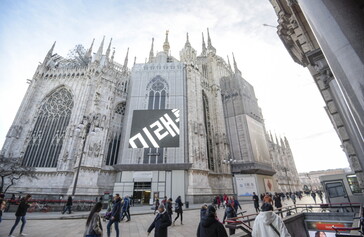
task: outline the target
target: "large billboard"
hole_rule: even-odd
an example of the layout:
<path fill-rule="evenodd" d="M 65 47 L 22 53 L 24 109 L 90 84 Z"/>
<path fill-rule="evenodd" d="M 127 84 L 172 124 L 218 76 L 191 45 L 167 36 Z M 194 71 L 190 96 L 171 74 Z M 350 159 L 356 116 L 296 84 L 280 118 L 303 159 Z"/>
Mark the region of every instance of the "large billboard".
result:
<path fill-rule="evenodd" d="M 237 195 L 240 196 L 252 196 L 254 191 L 256 193 L 257 193 L 257 189 L 255 177 L 254 176 L 238 175 L 234 175 L 236 183 L 237 191 Z"/>
<path fill-rule="evenodd" d="M 175 147 L 179 147 L 179 137 L 180 133 L 179 126 L 180 119 L 179 118 L 179 109 L 169 109 L 167 110 L 134 110 L 133 115 L 132 124 L 129 142 L 129 148 L 154 148 Z"/>

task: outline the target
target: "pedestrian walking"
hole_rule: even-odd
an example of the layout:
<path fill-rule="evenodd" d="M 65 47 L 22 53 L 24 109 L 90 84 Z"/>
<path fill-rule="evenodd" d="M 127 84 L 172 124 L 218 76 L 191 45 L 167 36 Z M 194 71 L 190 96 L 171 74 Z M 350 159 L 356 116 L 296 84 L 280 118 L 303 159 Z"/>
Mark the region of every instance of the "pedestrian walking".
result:
<path fill-rule="evenodd" d="M 174 226 L 176 221 L 180 216 L 181 220 L 181 225 L 183 225 L 183 210 L 182 208 L 183 204 L 181 200 L 181 195 L 180 197 L 179 195 L 175 201 L 175 211 L 177 214 L 177 215 L 173 222 L 173 224 Z"/>
<path fill-rule="evenodd" d="M 166 211 L 165 207 L 163 204 L 160 204 L 159 208 L 158 206 L 158 213 L 153 222 L 150 226 L 147 231 L 149 236 L 151 231 L 154 229 L 154 237 L 167 237 L 168 235 L 168 226 L 172 225 L 171 224 L 171 220 L 167 212 Z"/>
<path fill-rule="evenodd" d="M 84 233 L 84 237 L 102 237 L 103 233 L 103 230 L 100 216 L 100 212 L 102 209 L 102 204 L 101 202 L 97 202 L 91 211 L 86 222 L 86 228 Z"/>
<path fill-rule="evenodd" d="M 154 216 L 157 211 L 160 204 L 159 199 L 160 198 L 156 197 L 154 205 L 155 205 L 154 210 Z"/>
<path fill-rule="evenodd" d="M 20 230 L 20 236 L 24 236 L 27 235 L 23 232 L 26 222 L 26 216 L 25 218 L 28 209 L 31 205 L 29 203 L 31 196 L 30 194 L 27 194 L 25 197 L 20 200 L 20 203 L 15 214 L 16 218 L 15 222 L 9 234 L 9 237 L 15 237 L 12 235 L 16 227 L 19 223 L 21 220 L 22 222 L 22 224 Z"/>
<path fill-rule="evenodd" d="M 219 194 L 216 198 L 218 207 L 219 210 L 221 205 L 221 200 Z"/>
<path fill-rule="evenodd" d="M 197 237 L 226 237 L 228 236 L 224 227 L 222 223 L 220 223 L 217 219 L 216 213 L 216 209 L 211 205 L 209 206 L 208 206 L 206 210 L 206 214 L 201 218 L 197 231 Z"/>
<path fill-rule="evenodd" d="M 233 203 L 234 201 L 234 206 L 233 206 L 235 210 L 236 214 L 239 207 L 241 211 L 242 210 L 241 206 L 238 200 L 233 197 L 232 196 Z"/>
<path fill-rule="evenodd" d="M 125 216 L 127 217 L 127 221 L 125 222 L 129 222 L 130 220 L 130 216 L 129 212 L 130 208 L 130 201 L 127 195 L 124 199 L 124 201 L 122 207 L 121 221 L 123 221 Z"/>
<path fill-rule="evenodd" d="M 279 211 L 281 215 L 282 219 L 283 217 L 283 213 L 281 212 L 282 210 L 282 204 L 281 199 L 279 194 L 275 193 L 274 200 L 275 206 Z"/>
<path fill-rule="evenodd" d="M 261 208 L 262 210 L 255 219 L 252 233 L 252 237 L 289 237 L 291 236 L 288 231 L 282 219 L 278 215 L 273 212 L 273 208 L 272 204 L 264 203 Z"/>
<path fill-rule="evenodd" d="M 296 196 L 293 192 L 290 197 L 291 197 L 293 204 L 296 205 Z"/>
<path fill-rule="evenodd" d="M 311 193 L 311 195 L 314 200 L 314 201 L 316 205 L 316 194 L 313 190 Z"/>
<path fill-rule="evenodd" d="M 110 237 L 112 223 L 114 226 L 116 233 L 116 237 L 119 237 L 119 225 L 121 209 L 121 199 L 119 194 L 115 194 L 113 205 L 111 212 L 110 219 L 107 225 L 107 236 Z"/>
<path fill-rule="evenodd" d="M 169 198 L 166 203 L 165 207 L 167 212 L 168 213 L 171 220 L 172 220 L 173 211 L 172 202 L 173 201 L 172 198 Z"/>
<path fill-rule="evenodd" d="M 206 216 L 208 206 L 206 205 L 208 204 L 203 204 L 200 210 L 200 222 L 202 218 Z"/>
<path fill-rule="evenodd" d="M 164 198 L 161 202 L 165 207 L 167 200 L 167 196 L 164 196 Z"/>
<path fill-rule="evenodd" d="M 236 213 L 234 208 L 233 207 L 232 202 L 228 202 L 226 205 L 226 207 L 223 219 L 223 224 L 225 224 L 225 220 L 231 218 L 236 217 Z M 229 228 L 229 235 L 231 235 L 235 234 L 235 229 Z"/>
<path fill-rule="evenodd" d="M 321 190 L 319 190 L 318 193 L 318 195 L 320 199 L 321 203 L 323 203 L 323 194 Z"/>
<path fill-rule="evenodd" d="M 68 209 L 68 214 L 71 214 L 72 204 L 73 206 L 73 201 L 71 196 L 69 196 L 65 207 L 64 208 L 62 214 L 64 214 Z"/>
<path fill-rule="evenodd" d="M 253 196 L 254 206 L 257 213 L 260 211 L 259 206 L 259 197 L 255 194 L 257 193 L 253 192 Z"/>

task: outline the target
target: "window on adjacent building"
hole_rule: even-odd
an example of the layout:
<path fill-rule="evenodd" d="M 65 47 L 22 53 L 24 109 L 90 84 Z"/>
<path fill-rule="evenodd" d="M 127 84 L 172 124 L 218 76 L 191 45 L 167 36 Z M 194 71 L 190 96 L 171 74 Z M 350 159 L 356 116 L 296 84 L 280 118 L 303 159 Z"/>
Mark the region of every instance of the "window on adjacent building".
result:
<path fill-rule="evenodd" d="M 347 177 L 348 183 L 352 193 L 354 194 L 355 193 L 362 193 L 362 191 L 359 185 L 358 179 L 357 179 L 356 175 L 347 175 Z"/>
<path fill-rule="evenodd" d="M 332 198 L 341 197 L 346 195 L 342 182 L 335 182 L 333 183 L 327 183 L 326 185 L 326 189 L 330 198 Z"/>

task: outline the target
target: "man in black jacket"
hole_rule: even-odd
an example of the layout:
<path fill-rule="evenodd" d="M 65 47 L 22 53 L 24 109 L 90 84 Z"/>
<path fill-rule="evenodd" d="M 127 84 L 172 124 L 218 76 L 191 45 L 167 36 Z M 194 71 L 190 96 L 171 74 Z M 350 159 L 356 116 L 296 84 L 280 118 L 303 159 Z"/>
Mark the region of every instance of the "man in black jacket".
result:
<path fill-rule="evenodd" d="M 169 214 L 167 213 L 163 204 L 161 204 L 158 209 L 159 212 L 153 222 L 150 226 L 147 231 L 149 236 L 152 230 L 155 229 L 155 233 L 154 236 L 157 237 L 167 237 L 168 235 L 168 225 L 169 227 L 172 223 Z"/>
<path fill-rule="evenodd" d="M 62 213 L 63 215 L 68 209 L 68 214 L 71 214 L 72 204 L 73 206 L 73 201 L 71 196 L 69 196 L 65 207 Z"/>
<path fill-rule="evenodd" d="M 114 224 L 114 226 L 116 233 L 116 237 L 119 237 L 119 225 L 121 210 L 121 199 L 119 194 L 115 194 L 113 205 L 111 212 L 110 220 L 109 221 L 107 225 L 107 236 L 110 237 L 111 229 L 111 225 Z"/>
<path fill-rule="evenodd" d="M 26 223 L 26 219 L 25 216 L 27 211 L 30 206 L 28 203 L 31 198 L 31 195 L 29 194 L 25 196 L 27 197 L 21 199 L 17 210 L 15 214 L 16 218 L 16 220 L 9 234 L 9 237 L 13 237 L 13 235 L 12 234 L 18 224 L 20 224 L 19 223 L 21 219 L 22 223 L 20 231 L 20 236 L 24 236 L 23 230 Z"/>
<path fill-rule="evenodd" d="M 226 237 L 228 236 L 224 227 L 222 223 L 219 222 L 216 218 L 216 210 L 211 204 L 207 209 L 206 216 L 204 216 L 200 222 L 200 223 L 197 230 L 197 237 Z"/>

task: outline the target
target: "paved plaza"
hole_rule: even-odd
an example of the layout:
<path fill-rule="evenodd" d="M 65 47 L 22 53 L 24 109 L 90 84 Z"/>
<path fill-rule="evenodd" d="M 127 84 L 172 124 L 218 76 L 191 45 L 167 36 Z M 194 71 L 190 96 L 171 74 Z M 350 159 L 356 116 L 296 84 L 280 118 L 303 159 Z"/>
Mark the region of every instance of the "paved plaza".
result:
<path fill-rule="evenodd" d="M 69 237 L 82 236 L 85 228 L 86 217 L 88 213 L 84 212 L 75 213 L 70 215 L 62 215 L 59 213 L 27 213 L 27 223 L 24 231 L 28 237 Z M 132 222 L 123 222 L 118 225 L 121 231 L 120 237 L 142 237 L 147 236 L 147 229 L 155 217 L 149 207 L 145 206 L 143 207 L 135 207 L 131 209 L 132 213 Z M 185 209 L 183 216 L 183 226 L 178 219 L 175 226 L 169 227 L 169 237 L 189 237 L 196 236 L 196 233 L 199 222 L 199 205 L 191 205 L 190 209 Z M 14 223 L 14 213 L 4 213 L 4 219 L 2 223 L 0 223 L 0 237 L 7 237 L 11 227 Z M 253 203 L 244 203 L 242 206 L 243 210 L 247 210 L 247 214 L 255 213 Z M 304 197 L 301 201 L 298 200 L 297 204 L 313 203 L 312 197 Z M 222 221 L 224 213 L 224 209 L 220 208 L 218 211 L 218 218 Z M 106 222 L 103 222 L 104 236 L 106 236 Z M 283 206 L 292 205 L 292 202 L 286 200 Z M 20 229 L 20 223 L 14 233 L 16 237 Z M 113 230 L 111 236 L 115 236 L 115 231 Z M 152 232 L 150 236 L 154 236 L 154 232 Z"/>

